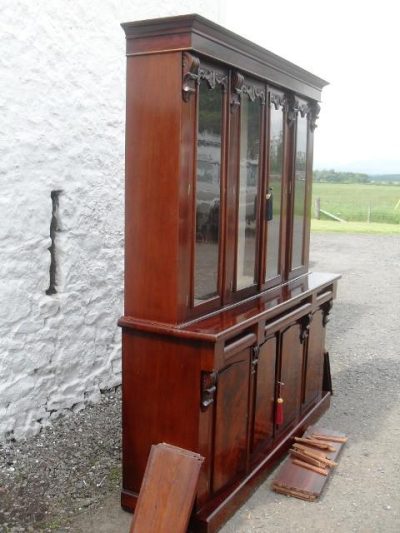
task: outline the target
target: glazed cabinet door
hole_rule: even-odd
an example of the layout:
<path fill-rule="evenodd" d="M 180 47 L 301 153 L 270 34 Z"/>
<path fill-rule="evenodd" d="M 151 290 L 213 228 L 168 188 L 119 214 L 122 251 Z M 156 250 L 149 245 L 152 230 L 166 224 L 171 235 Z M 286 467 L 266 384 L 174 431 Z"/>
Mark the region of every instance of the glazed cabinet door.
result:
<path fill-rule="evenodd" d="M 255 384 L 254 389 L 254 416 L 251 451 L 256 452 L 266 446 L 272 440 L 274 433 L 274 416 L 275 394 L 275 385 L 276 381 L 275 372 L 276 366 L 277 344 L 276 336 L 270 336 L 258 349 L 257 365 L 253 365 L 254 379 Z"/>
<path fill-rule="evenodd" d="M 226 158 L 228 101 L 227 96 L 228 72 L 225 68 L 202 60 L 188 53 L 183 53 L 183 96 L 182 119 L 183 128 L 182 139 L 182 176 L 192 175 L 188 183 L 182 199 L 186 210 L 183 232 L 185 267 L 182 271 L 185 297 L 183 303 L 188 308 L 189 316 L 198 316 L 221 306 L 223 276 L 222 272 L 224 241 L 224 194 L 226 174 L 225 162 Z"/>
<path fill-rule="evenodd" d="M 305 375 L 304 398 L 304 404 L 305 408 L 312 403 L 320 399 L 322 394 L 323 373 L 324 365 L 325 328 L 324 325 L 324 312 L 320 309 L 313 314 L 310 325 L 308 341 L 308 347 L 306 361 Z"/>
<path fill-rule="evenodd" d="M 248 410 L 249 404 L 248 399 L 249 393 L 250 359 L 251 349 L 247 348 L 234 357 L 234 361 L 227 366 L 218 373 L 217 384 L 215 421 L 214 458 L 213 487 L 214 493 L 228 484 L 239 474 L 244 472 L 246 467 L 248 435 Z"/>
<path fill-rule="evenodd" d="M 267 185 L 265 193 L 264 212 L 264 240 L 263 287 L 268 288 L 278 284 L 282 281 L 284 270 L 284 260 L 285 242 L 282 242 L 285 226 L 285 219 L 282 215 L 286 210 L 285 177 L 286 143 L 287 130 L 284 110 L 285 102 L 284 93 L 271 88 L 268 94 L 268 129 L 267 144 L 268 148 L 267 167 Z"/>
<path fill-rule="evenodd" d="M 297 321 L 281 333 L 281 351 L 280 382 L 284 384 L 281 387 L 281 396 L 283 399 L 283 407 L 284 417 L 283 424 L 279 427 L 279 431 L 281 431 L 293 423 L 297 418 L 300 412 L 302 387 L 303 355 L 302 328 Z"/>

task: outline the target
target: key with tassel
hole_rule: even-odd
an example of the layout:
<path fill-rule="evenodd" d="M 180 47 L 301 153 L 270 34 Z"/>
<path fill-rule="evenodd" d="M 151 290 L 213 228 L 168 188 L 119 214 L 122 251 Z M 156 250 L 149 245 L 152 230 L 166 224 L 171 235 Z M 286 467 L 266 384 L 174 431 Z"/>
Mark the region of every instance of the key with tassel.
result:
<path fill-rule="evenodd" d="M 281 387 L 285 385 L 284 384 L 283 382 L 278 381 L 278 395 L 275 406 L 275 424 L 278 425 L 282 425 L 284 421 L 284 401 L 281 395 Z"/>

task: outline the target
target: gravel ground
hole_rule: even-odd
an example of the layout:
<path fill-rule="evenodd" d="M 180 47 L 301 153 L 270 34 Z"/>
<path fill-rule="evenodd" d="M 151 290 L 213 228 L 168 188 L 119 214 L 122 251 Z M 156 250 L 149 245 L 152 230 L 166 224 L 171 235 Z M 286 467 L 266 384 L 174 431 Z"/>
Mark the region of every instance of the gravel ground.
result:
<path fill-rule="evenodd" d="M 121 425 L 120 408 L 121 397 L 120 390 L 102 394 L 101 402 L 78 413 L 56 420 L 53 426 L 45 429 L 37 436 L 28 440 L 0 445 L 0 532 L 53 531 L 68 523 L 69 519 L 83 510 L 102 501 L 105 496 L 119 489 L 121 453 L 120 430 Z"/>
<path fill-rule="evenodd" d="M 340 462 L 321 499 L 315 504 L 275 494 L 269 489 L 273 473 L 224 527 L 220 533 L 247 533 L 253 531 L 288 532 L 358 532 L 367 533 L 400 531 L 400 417 L 399 394 L 400 359 L 399 351 L 400 311 L 400 239 L 396 236 L 381 236 L 334 234 L 312 234 L 311 270 L 343 273 L 337 300 L 334 306 L 328 328 L 328 345 L 330 352 L 335 393 L 330 410 L 322 419 L 323 425 L 347 433 L 350 439 L 343 452 Z M 58 421 L 36 438 L 0 447 L 0 532 L 41 531 L 115 533 L 129 530 L 130 516 L 119 509 L 120 457 L 120 396 L 118 391 L 104 395 L 100 404 Z"/>

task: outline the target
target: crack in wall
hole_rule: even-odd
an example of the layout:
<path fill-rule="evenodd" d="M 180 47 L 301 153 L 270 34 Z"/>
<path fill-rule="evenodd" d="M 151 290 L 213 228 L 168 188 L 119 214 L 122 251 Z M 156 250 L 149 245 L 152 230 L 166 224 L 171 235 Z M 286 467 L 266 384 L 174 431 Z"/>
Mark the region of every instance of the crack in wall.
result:
<path fill-rule="evenodd" d="M 52 209 L 52 213 L 50 227 L 50 234 L 51 244 L 48 249 L 50 253 L 51 259 L 49 270 L 49 287 L 46 291 L 46 295 L 52 295 L 57 293 L 57 276 L 58 262 L 56 246 L 56 233 L 59 232 L 61 227 L 59 219 L 59 197 L 63 190 L 52 190 L 51 193 Z"/>

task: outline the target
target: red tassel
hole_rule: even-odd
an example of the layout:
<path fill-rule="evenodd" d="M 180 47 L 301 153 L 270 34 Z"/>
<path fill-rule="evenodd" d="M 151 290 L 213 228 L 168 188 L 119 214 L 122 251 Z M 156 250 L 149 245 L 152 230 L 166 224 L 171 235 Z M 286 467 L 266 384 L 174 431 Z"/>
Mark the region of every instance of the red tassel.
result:
<path fill-rule="evenodd" d="M 283 398 L 279 397 L 276 402 L 275 422 L 276 425 L 282 425 L 284 420 L 283 403 L 284 402 Z"/>

